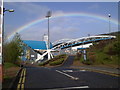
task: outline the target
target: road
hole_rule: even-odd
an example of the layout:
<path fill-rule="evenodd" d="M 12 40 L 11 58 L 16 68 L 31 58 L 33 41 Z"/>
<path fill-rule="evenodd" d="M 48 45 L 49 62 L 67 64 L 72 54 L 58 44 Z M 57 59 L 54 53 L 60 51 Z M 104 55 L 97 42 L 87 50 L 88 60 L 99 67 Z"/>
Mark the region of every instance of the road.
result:
<path fill-rule="evenodd" d="M 19 80 L 21 79 L 18 80 L 17 88 L 21 88 L 21 87 L 26 89 L 27 88 L 31 88 L 48 89 L 53 89 L 51 90 L 58 89 L 70 89 L 87 88 L 117 88 L 119 87 L 118 82 L 119 77 L 112 76 L 104 74 L 93 72 L 88 71 L 84 70 L 70 68 L 69 66 L 72 65 L 72 61 L 74 57 L 72 56 L 70 56 L 66 62 L 61 66 L 52 68 L 42 67 L 33 67 L 29 66 L 25 68 L 23 72 L 23 77 L 21 72 L 21 74 L 20 74 L 23 79 Z M 22 84 L 19 84 L 19 82 L 22 82 Z"/>

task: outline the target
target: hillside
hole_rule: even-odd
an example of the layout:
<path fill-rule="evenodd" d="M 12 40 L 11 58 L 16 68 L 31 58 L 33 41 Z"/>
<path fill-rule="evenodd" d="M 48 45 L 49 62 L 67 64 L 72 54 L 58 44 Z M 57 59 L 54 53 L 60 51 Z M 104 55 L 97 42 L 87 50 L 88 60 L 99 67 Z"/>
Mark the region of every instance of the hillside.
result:
<path fill-rule="evenodd" d="M 116 67 L 117 69 L 118 65 L 119 63 L 120 65 L 120 58 L 119 60 L 120 56 L 120 38 L 119 40 L 120 36 L 120 33 L 118 33 L 114 32 L 116 33 L 111 33 L 111 35 L 116 35 L 116 39 L 102 41 L 98 43 L 93 43 L 94 45 L 90 47 L 90 48 L 86 50 L 87 52 L 87 59 L 85 62 L 83 59 L 83 55 L 81 54 L 77 54 L 75 59 L 74 66 L 76 62 L 80 64 L 76 64 L 79 65 L 85 65 L 83 64 L 88 65 L 101 65 L 103 66 Z"/>

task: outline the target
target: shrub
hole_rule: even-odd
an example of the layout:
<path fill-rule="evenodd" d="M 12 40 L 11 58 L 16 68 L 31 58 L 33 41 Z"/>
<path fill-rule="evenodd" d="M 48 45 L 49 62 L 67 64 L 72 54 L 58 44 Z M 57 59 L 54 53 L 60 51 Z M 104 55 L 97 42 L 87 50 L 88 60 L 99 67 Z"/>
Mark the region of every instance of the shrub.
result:
<path fill-rule="evenodd" d="M 104 52 L 109 55 L 115 55 L 119 53 L 120 49 L 120 44 L 117 40 L 116 42 L 108 44 L 104 49 Z"/>
<path fill-rule="evenodd" d="M 3 52 L 3 56 L 4 62 L 7 62 L 16 64 L 17 63 L 18 65 L 19 61 L 17 60 L 20 60 L 21 53 L 23 52 L 21 44 L 22 44 L 22 41 L 19 34 L 17 33 L 16 33 L 12 40 L 9 42 L 6 41 L 3 45 L 3 50 L 4 48 Z"/>
<path fill-rule="evenodd" d="M 5 63 L 4 64 L 4 68 L 6 69 L 12 67 L 16 67 L 18 66 L 12 63 L 7 62 Z"/>
<path fill-rule="evenodd" d="M 64 58 L 68 55 L 64 54 L 61 54 L 63 55 L 58 55 L 51 59 L 50 61 L 56 61 L 57 59 Z"/>
<path fill-rule="evenodd" d="M 90 55 L 89 57 L 89 61 L 90 59 L 92 63 L 94 63 L 96 59 L 95 55 Z"/>
<path fill-rule="evenodd" d="M 63 58 L 60 59 L 49 63 L 51 66 L 62 64 L 64 60 Z"/>
<path fill-rule="evenodd" d="M 76 56 L 74 60 L 76 61 L 80 60 L 80 58 Z"/>
<path fill-rule="evenodd" d="M 120 54 L 120 41 L 116 41 L 113 46 L 114 46 L 113 50 L 118 54 Z"/>
<path fill-rule="evenodd" d="M 43 62 L 38 65 L 40 66 L 44 66 L 50 62 L 48 61 L 44 62 Z"/>
<path fill-rule="evenodd" d="M 39 66 L 46 66 L 44 65 L 48 64 L 52 66 L 62 64 L 65 59 L 67 55 L 65 54 L 61 54 L 63 55 L 58 55 L 51 59 L 51 60 L 44 62 L 40 63 Z"/>
<path fill-rule="evenodd" d="M 77 57 L 81 57 L 81 53 L 77 53 Z"/>
<path fill-rule="evenodd" d="M 88 65 L 92 65 L 93 63 L 91 60 L 87 59 L 86 61 L 82 61 L 82 63 Z"/>
<path fill-rule="evenodd" d="M 77 61 L 78 59 L 79 61 L 82 55 L 81 53 L 77 53 L 74 59 L 75 60 Z"/>

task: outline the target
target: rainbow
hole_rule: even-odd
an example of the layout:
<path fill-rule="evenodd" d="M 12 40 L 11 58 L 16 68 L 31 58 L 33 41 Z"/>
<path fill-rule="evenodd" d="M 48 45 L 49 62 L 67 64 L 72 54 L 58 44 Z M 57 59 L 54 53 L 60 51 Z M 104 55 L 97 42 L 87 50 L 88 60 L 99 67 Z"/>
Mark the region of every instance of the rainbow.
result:
<path fill-rule="evenodd" d="M 79 13 L 68 13 L 64 14 L 66 13 L 62 14 L 56 14 L 50 18 L 53 19 L 61 17 L 74 17 L 78 16 L 87 17 L 93 18 L 101 20 L 108 22 L 108 17 L 106 16 L 107 17 L 100 15 L 88 13 L 84 13 L 83 12 Z M 46 18 L 44 17 L 40 18 L 39 18 L 28 23 L 22 26 L 15 30 L 14 29 L 14 33 L 13 31 L 10 35 L 7 36 L 8 39 L 12 38 L 15 34 L 16 32 L 19 33 L 34 25 L 42 22 L 46 20 Z M 118 21 L 114 19 L 111 19 L 111 23 L 118 25 Z"/>

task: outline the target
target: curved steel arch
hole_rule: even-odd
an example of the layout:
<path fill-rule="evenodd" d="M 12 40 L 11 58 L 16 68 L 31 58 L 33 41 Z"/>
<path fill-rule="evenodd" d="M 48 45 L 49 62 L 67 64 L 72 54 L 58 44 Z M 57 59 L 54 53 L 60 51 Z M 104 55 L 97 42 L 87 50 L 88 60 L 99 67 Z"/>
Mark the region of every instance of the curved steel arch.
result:
<path fill-rule="evenodd" d="M 62 47 L 63 46 L 67 46 L 68 45 L 69 47 L 69 44 L 73 44 L 74 42 L 74 44 L 79 42 L 86 41 L 90 40 L 91 39 L 97 40 L 97 38 L 110 38 L 108 39 L 115 38 L 116 38 L 116 36 L 106 35 L 97 35 L 95 36 L 91 36 L 85 37 L 74 39 L 63 39 L 55 41 L 54 46 L 56 47 L 53 47 L 53 49 Z M 102 40 L 104 39 L 100 39 Z M 55 43 L 56 43 L 56 44 L 55 45 Z"/>

